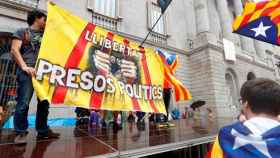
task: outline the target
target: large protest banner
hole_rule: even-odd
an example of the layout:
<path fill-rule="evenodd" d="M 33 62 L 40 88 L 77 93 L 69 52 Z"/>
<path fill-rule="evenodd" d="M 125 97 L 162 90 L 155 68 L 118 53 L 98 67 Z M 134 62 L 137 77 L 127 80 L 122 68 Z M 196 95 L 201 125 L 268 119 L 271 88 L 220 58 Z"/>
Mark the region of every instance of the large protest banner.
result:
<path fill-rule="evenodd" d="M 93 109 L 99 109 L 123 111 L 136 111 L 166 113 L 163 101 L 163 85 L 166 80 L 166 76 L 171 79 L 173 74 L 169 74 L 167 69 L 160 56 L 153 49 L 145 48 L 139 48 L 139 45 L 93 24 L 87 22 L 54 4 L 48 3 L 48 13 L 47 22 L 36 66 L 36 78 L 33 78 L 33 84 L 36 92 L 39 98 L 48 100 L 51 104 L 62 104 L 76 106 Z M 185 100 L 190 98 L 188 91 L 179 88 L 179 91 L 184 92 L 183 97 Z"/>

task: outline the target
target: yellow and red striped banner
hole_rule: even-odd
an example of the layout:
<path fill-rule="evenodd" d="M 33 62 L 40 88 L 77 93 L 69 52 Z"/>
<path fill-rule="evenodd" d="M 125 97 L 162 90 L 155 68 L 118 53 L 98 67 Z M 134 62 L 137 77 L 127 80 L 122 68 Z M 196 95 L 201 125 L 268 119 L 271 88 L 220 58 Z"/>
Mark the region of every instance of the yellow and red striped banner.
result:
<path fill-rule="evenodd" d="M 211 150 L 209 151 L 205 157 L 206 158 L 227 158 L 222 149 L 219 142 L 219 138 L 217 136 L 216 139 L 213 145 Z"/>
<path fill-rule="evenodd" d="M 87 22 L 54 4 L 48 3 L 48 15 L 47 22 L 36 66 L 36 78 L 33 78 L 33 84 L 37 94 L 41 100 L 47 100 L 53 104 L 62 104 L 92 109 L 98 109 L 122 111 L 136 111 L 166 113 L 163 100 L 163 84 L 166 76 L 172 81 L 172 74 L 169 74 L 161 60 L 160 56 L 153 49 L 145 48 L 139 48 L 139 45 L 93 24 Z M 190 94 L 189 97 L 183 100 L 190 99 Z"/>

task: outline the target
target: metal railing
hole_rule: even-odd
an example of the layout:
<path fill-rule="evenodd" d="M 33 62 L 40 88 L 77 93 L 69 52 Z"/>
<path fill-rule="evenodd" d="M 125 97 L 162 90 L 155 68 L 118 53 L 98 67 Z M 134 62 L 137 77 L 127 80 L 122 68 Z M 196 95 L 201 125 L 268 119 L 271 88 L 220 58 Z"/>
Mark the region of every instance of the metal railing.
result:
<path fill-rule="evenodd" d="M 4 120 L 10 116 L 14 108 L 16 100 L 16 90 L 17 86 L 16 79 L 16 64 L 10 59 L 0 59 L 0 106 L 2 106 L 4 110 L 4 118 L 0 123 L 1 124 L 2 124 Z"/>
<path fill-rule="evenodd" d="M 144 157 L 146 158 L 165 157 L 169 157 L 186 158 L 205 158 L 208 153 L 209 153 L 211 149 L 212 143 L 206 143 L 204 144 L 196 145 L 181 149 L 179 149 L 175 151 L 170 151 L 157 154 L 149 156 Z"/>
<path fill-rule="evenodd" d="M 92 13 L 92 22 L 95 24 L 105 28 L 113 31 L 117 31 L 118 23 L 120 19 L 113 18 L 103 15 L 96 13 Z"/>
<path fill-rule="evenodd" d="M 151 32 L 150 40 L 155 43 L 157 43 L 163 46 L 165 46 L 167 43 L 167 36 L 165 35 L 160 34 L 155 32 Z"/>
<path fill-rule="evenodd" d="M 20 4 L 33 7 L 37 7 L 39 0 L 6 0 L 9 1 L 14 2 Z"/>

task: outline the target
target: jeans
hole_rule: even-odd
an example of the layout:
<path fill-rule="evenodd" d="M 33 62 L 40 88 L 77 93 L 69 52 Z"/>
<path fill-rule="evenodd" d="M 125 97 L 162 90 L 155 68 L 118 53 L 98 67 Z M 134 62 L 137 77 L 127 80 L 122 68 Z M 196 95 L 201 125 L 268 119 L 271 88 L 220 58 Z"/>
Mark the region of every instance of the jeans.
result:
<path fill-rule="evenodd" d="M 29 104 L 31 100 L 34 91 L 32 83 L 32 78 L 25 72 L 18 68 L 17 73 L 17 82 L 18 86 L 17 91 L 17 102 L 15 110 L 14 119 L 14 127 L 15 131 L 17 134 L 21 134 L 27 132 L 28 125 L 28 121 L 27 117 L 28 117 Z M 46 133 L 48 130 L 47 120 L 49 112 L 49 105 L 48 101 L 44 100 L 40 102 L 38 98 L 37 110 L 36 117 L 36 129 L 38 133 Z"/>
<path fill-rule="evenodd" d="M 164 103 L 166 109 L 167 115 L 161 114 L 156 114 L 156 121 L 157 123 L 162 122 L 168 122 L 169 110 L 171 97 L 172 95 L 172 89 L 170 88 L 166 88 L 168 89 L 164 89 L 163 93 L 163 97 Z"/>
<path fill-rule="evenodd" d="M 168 119 L 169 111 L 170 104 L 172 93 L 172 89 L 170 88 L 166 88 L 168 89 L 164 89 L 163 93 L 163 97 L 166 110 L 167 114 L 167 116 L 165 116 L 165 120 L 167 123 Z"/>

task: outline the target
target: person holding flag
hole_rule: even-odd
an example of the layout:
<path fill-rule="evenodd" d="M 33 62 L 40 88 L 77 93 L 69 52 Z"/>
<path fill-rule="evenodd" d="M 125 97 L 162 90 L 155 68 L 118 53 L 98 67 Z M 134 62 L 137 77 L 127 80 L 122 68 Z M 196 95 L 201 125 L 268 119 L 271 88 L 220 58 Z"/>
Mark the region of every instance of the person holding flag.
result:
<path fill-rule="evenodd" d="M 16 31 L 13 35 L 13 39 L 11 48 L 11 52 L 18 66 L 17 73 L 17 82 L 18 86 L 17 91 L 17 102 L 15 110 L 14 119 L 14 126 L 16 134 L 14 141 L 16 143 L 26 143 L 28 131 L 27 132 L 28 124 L 27 114 L 28 115 L 29 104 L 33 94 L 34 89 L 32 83 L 32 79 L 35 75 L 35 65 L 39 51 L 44 30 L 47 16 L 42 12 L 38 10 L 33 10 L 28 13 L 27 22 L 30 27 L 20 29 Z M 47 124 L 47 120 L 49 112 L 49 102 L 46 100 L 38 100 L 36 116 L 36 129 L 38 133 L 37 139 L 51 139 L 58 138 L 61 134 L 55 133 L 49 129 Z"/>
<path fill-rule="evenodd" d="M 242 108 L 243 113 L 246 118 L 245 122 L 238 122 L 231 125 L 225 127 L 220 130 L 215 142 L 214 143 L 212 149 L 205 158 L 251 158 L 278 158 L 280 154 L 280 123 L 278 120 L 278 116 L 280 112 L 280 85 L 274 81 L 269 79 L 261 78 L 256 79 L 250 80 L 244 83 L 242 87 L 240 92 Z"/>
<path fill-rule="evenodd" d="M 172 84 L 166 79 L 164 82 L 163 96 L 165 108 L 166 108 L 167 115 L 160 114 L 156 114 L 156 122 L 160 122 L 159 123 L 158 127 L 171 127 L 175 126 L 175 125 L 169 122 L 169 111 L 172 95 Z M 170 73 L 174 73 L 177 67 L 178 61 L 178 56 L 175 54 L 170 54 L 166 52 L 159 49 L 158 48 L 157 52 L 166 68 L 170 70 Z M 161 119 L 162 117 L 163 115 L 163 119 Z"/>

